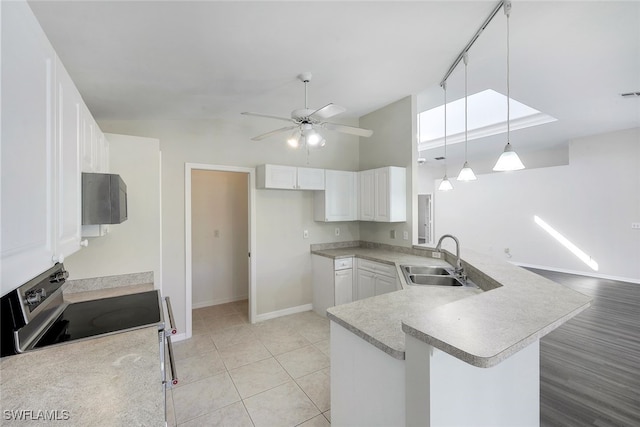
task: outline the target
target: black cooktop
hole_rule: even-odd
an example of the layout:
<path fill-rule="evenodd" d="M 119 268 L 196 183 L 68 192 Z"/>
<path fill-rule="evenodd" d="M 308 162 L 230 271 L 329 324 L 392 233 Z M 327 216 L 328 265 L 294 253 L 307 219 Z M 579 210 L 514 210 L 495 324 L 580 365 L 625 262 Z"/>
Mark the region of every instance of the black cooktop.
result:
<path fill-rule="evenodd" d="M 69 304 L 48 330 L 40 339 L 34 347 L 38 348 L 69 341 L 96 336 L 129 329 L 133 329 L 157 324 L 161 327 L 160 323 L 162 319 L 160 310 L 158 290 Z"/>

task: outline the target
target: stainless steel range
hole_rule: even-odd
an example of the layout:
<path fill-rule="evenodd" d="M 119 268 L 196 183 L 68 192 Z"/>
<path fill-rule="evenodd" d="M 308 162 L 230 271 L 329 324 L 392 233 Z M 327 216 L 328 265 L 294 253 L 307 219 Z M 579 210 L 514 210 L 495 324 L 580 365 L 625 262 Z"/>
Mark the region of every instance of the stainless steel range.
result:
<path fill-rule="evenodd" d="M 158 328 L 160 350 L 161 376 L 165 389 L 169 383 L 166 379 L 165 366 L 165 347 L 168 353 L 172 377 L 170 382 L 174 386 L 178 381 L 173 358 L 173 353 L 170 335 L 176 333 L 169 297 L 165 298 L 169 318 L 170 328 L 166 328 L 162 300 L 158 290 L 74 303 L 64 303 L 62 292 L 68 275 L 62 263 L 58 263 L 48 270 L 0 298 L 0 356 L 4 357 L 57 345 L 153 326 Z"/>

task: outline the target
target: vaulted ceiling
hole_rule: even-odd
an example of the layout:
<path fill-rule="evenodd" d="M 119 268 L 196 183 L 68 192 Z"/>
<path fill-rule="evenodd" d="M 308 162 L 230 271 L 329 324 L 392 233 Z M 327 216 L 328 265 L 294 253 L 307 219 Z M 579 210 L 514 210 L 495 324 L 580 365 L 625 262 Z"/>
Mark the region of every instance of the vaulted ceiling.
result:
<path fill-rule="evenodd" d="M 309 70 L 314 76 L 309 88 L 309 105 L 314 108 L 332 102 L 348 108 L 341 117 L 354 119 L 410 94 L 419 94 L 419 108 L 428 109 L 442 100 L 439 83 L 448 67 L 498 2 L 390 1 L 288 1 L 282 2 L 260 1 L 33 1 L 29 3 L 96 119 L 236 119 L 241 111 L 257 111 L 284 116 L 304 104 L 304 88 L 295 75 Z M 541 126 L 535 131 L 522 131 L 522 145 L 551 141 L 560 142 L 575 137 L 640 126 L 640 99 L 622 99 L 620 93 L 640 90 L 640 2 L 515 1 L 511 17 L 511 95 L 516 99 L 557 118 L 558 122 Z M 491 88 L 505 94 L 506 19 L 500 11 L 469 53 L 469 93 Z M 449 79 L 450 100 L 463 95 L 462 66 Z"/>

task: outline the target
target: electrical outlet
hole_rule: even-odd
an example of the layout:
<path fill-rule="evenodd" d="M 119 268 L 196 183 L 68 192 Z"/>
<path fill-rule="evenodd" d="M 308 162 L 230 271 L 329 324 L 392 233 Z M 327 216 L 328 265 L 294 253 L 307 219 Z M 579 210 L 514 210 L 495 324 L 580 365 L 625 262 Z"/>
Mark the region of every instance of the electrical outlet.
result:
<path fill-rule="evenodd" d="M 441 252 L 433 251 L 435 252 L 431 252 L 431 254 L 432 258 L 439 259 L 442 257 L 442 253 Z"/>
<path fill-rule="evenodd" d="M 409 235 L 408 231 L 403 231 L 403 238 L 404 240 L 408 240 L 409 239 Z"/>
<path fill-rule="evenodd" d="M 640 223 L 635 222 L 631 224 L 631 228 L 634 229 L 640 229 Z"/>
<path fill-rule="evenodd" d="M 303 229 L 303 238 L 305 238 L 305 239 L 309 237 L 309 232 L 306 228 L 304 231 Z"/>
<path fill-rule="evenodd" d="M 390 230 L 390 237 L 391 239 L 395 239 L 396 237 L 396 231 L 394 230 Z"/>
<path fill-rule="evenodd" d="M 341 228 L 337 227 L 335 229 L 335 236 L 339 236 L 340 234 L 340 229 Z"/>

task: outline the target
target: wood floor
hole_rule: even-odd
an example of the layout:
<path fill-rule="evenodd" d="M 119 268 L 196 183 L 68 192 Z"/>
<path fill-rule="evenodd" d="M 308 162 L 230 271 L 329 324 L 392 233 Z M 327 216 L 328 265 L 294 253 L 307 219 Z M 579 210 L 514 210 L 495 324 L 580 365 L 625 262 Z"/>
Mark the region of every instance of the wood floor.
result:
<path fill-rule="evenodd" d="M 594 298 L 591 307 L 542 339 L 540 347 L 541 395 L 541 426 L 640 426 L 640 284 L 629 283 L 530 269 L 534 272 Z"/>

